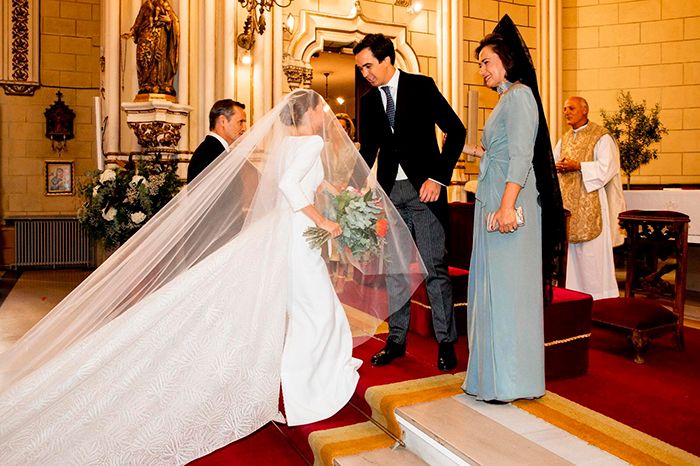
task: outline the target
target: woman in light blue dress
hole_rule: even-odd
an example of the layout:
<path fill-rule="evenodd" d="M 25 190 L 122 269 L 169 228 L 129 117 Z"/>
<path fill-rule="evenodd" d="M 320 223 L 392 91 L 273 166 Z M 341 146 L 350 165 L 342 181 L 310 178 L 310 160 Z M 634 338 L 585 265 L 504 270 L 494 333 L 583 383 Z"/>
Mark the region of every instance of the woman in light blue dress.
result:
<path fill-rule="evenodd" d="M 480 71 L 486 85 L 496 90 L 501 97 L 483 128 L 482 146 L 466 146 L 465 152 L 481 157 L 475 209 L 473 244 L 469 282 L 468 309 L 469 363 L 463 390 L 478 399 L 494 403 L 506 402 L 521 398 L 536 398 L 544 395 L 543 276 L 543 258 L 543 209 L 538 201 L 538 192 L 549 198 L 558 196 L 558 188 L 548 193 L 550 177 L 556 177 L 551 154 L 551 146 L 543 152 L 538 144 L 543 125 L 546 134 L 546 123 L 541 115 L 539 97 L 533 89 L 520 81 L 524 74 L 519 72 L 511 43 L 502 35 L 495 33 L 485 37 L 477 49 Z M 515 209 L 522 210 L 522 219 L 518 219 Z M 542 205 L 549 209 L 552 203 L 548 201 Z M 547 262 L 551 247 L 547 244 Z M 518 39 L 517 31 L 511 22 L 512 29 Z"/>

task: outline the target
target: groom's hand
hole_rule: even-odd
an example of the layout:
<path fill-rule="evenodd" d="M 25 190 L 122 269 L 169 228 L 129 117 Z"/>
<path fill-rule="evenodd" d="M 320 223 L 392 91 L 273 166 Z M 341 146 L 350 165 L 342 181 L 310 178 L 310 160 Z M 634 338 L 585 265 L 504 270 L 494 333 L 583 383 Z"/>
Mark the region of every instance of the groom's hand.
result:
<path fill-rule="evenodd" d="M 441 186 L 440 184 L 428 178 L 422 185 L 419 193 L 419 197 L 420 201 L 425 203 L 430 202 L 435 202 L 439 198 Z"/>

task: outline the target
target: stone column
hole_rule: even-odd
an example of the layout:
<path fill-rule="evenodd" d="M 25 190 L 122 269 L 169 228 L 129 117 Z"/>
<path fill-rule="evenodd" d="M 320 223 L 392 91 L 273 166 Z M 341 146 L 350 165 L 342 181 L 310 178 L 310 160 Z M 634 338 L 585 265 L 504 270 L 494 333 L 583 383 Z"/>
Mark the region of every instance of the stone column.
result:
<path fill-rule="evenodd" d="M 189 52 L 190 38 L 190 17 L 189 12 L 190 4 L 190 0 L 178 0 L 178 4 L 177 12 L 179 16 L 180 24 L 180 35 L 179 62 L 177 78 L 177 95 L 179 103 L 185 105 L 189 105 L 189 85 L 190 57 Z M 182 131 L 180 142 L 177 148 L 181 151 L 187 151 L 191 150 L 189 142 L 189 130 Z"/>
<path fill-rule="evenodd" d="M 561 23 L 562 13 L 560 0 L 540 0 L 538 4 L 537 31 L 537 73 L 540 83 L 540 91 L 544 112 L 548 123 L 553 146 L 555 145 L 562 131 L 561 109 L 562 105 L 562 30 Z"/>
<path fill-rule="evenodd" d="M 104 29 L 103 36 L 105 64 L 104 76 L 105 114 L 107 118 L 105 133 L 105 156 L 109 159 L 116 153 L 120 151 L 119 143 L 120 139 L 120 88 L 119 84 L 120 74 L 120 0 L 106 0 L 102 10 L 102 24 Z"/>

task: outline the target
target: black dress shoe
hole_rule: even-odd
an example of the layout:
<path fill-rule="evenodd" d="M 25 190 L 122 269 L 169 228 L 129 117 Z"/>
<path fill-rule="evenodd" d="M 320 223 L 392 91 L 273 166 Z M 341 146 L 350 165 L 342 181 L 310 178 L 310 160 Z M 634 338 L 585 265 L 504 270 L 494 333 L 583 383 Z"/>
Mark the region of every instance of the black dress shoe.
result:
<path fill-rule="evenodd" d="M 382 366 L 390 363 L 394 359 L 405 355 L 405 344 L 399 344 L 394 342 L 390 340 L 387 340 L 385 347 L 374 355 L 371 360 L 371 364 L 375 366 Z"/>
<path fill-rule="evenodd" d="M 457 364 L 457 360 L 456 355 L 454 348 L 454 343 L 443 342 L 439 344 L 437 364 L 438 369 L 442 371 L 449 371 L 455 368 Z"/>

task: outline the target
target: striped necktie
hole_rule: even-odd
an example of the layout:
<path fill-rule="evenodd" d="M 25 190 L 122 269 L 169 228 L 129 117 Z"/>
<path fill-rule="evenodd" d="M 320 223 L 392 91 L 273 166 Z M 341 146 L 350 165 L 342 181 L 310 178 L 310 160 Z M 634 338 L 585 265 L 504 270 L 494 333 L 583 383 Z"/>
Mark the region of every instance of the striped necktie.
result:
<path fill-rule="evenodd" d="M 395 117 L 395 106 L 391 91 L 389 86 L 381 86 L 381 90 L 385 93 L 387 101 L 386 108 L 386 114 L 388 118 L 389 123 L 393 130 L 394 127 Z"/>

